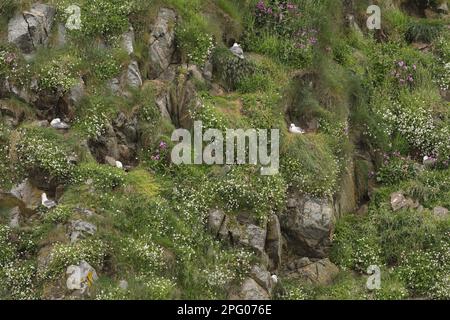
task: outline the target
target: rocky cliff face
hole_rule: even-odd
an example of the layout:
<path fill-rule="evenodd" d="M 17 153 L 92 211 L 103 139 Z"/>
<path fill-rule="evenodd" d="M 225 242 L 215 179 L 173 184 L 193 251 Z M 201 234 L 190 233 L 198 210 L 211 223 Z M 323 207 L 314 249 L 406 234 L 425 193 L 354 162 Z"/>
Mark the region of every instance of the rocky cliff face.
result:
<path fill-rule="evenodd" d="M 331 44 L 315 49 L 317 29 L 300 30 L 296 36 L 308 35 L 308 39 L 298 40 L 290 50 L 304 50 L 298 65 L 274 56 L 250 34 L 243 32 L 241 37 L 246 43 L 244 59 L 233 54 L 228 47 L 242 26 L 227 11 L 207 0 L 197 13 L 186 2 L 190 15 L 175 5 L 150 7 L 137 12 L 105 11 L 112 22 L 86 45 L 63 27 L 61 7 L 37 3 L 10 16 L 0 48 L 0 140 L 5 147 L 0 148 L 0 168 L 11 174 L 0 185 L 0 266 L 12 271 L 27 267 L 29 288 L 22 283 L 15 292 L 15 283 L 2 280 L 14 298 L 30 298 L 42 291 L 42 298 L 134 298 L 127 281 L 145 291 L 145 298 L 220 298 L 260 300 L 287 296 L 284 281 L 316 286 L 331 285 L 341 270 L 329 259 L 337 221 L 352 212 L 366 213 L 365 203 L 371 199 L 375 184 L 373 172 L 380 161 L 363 129 L 349 127 L 354 109 L 360 108 L 353 93 L 343 93 L 353 79 L 331 81 L 313 69 L 312 54 L 323 54 L 339 76 L 358 72 L 356 65 L 362 53 L 354 51 L 343 59 L 345 48 Z M 247 127 L 282 128 L 282 156 L 290 157 L 276 179 L 263 181 L 253 169 L 241 172 L 233 167 L 198 169 L 176 168 L 170 161 L 170 133 L 176 128 L 192 129 L 194 120 L 203 120 L 210 127 Z M 345 20 L 336 26 L 346 31 L 358 29 L 358 36 L 365 37 L 353 1 L 344 1 Z M 445 0 L 430 8 L 416 5 L 416 1 L 401 1 L 401 7 L 430 16 L 449 15 Z M 204 24 L 190 28 L 189 23 L 204 21 L 197 16 L 214 20 L 214 53 L 211 35 L 198 32 Z M 419 207 L 399 192 L 392 195 L 393 210 Z M 288 132 L 288 122 L 294 121 L 305 129 L 301 136 Z M 255 10 L 262 10 L 254 26 L 260 28 L 268 8 L 260 3 Z M 96 288 L 98 276 L 106 276 L 110 282 L 108 288 Z M 22 252 L 21 234 L 31 237 L 34 242 Z M 445 220 L 449 210 L 437 205 L 435 214 Z M 118 33 L 107 38 L 115 22 L 122 21 Z M 276 20 L 268 22 L 284 24 L 281 13 Z M 381 31 L 375 34 L 382 42 L 386 35 Z M 296 10 L 297 5 L 293 5 L 279 10 Z M 55 127 L 56 118 L 66 126 Z M 441 91 L 443 99 L 448 96 L 448 89 Z M 438 124 L 445 122 L 440 110 Z M 191 51 L 184 52 L 183 39 Z M 2 251 L 7 245 L 17 251 Z M 103 289 L 112 296 L 102 297 Z M 356 148 L 346 150 L 348 143 Z M 81 273 L 81 280 L 72 276 Z"/>

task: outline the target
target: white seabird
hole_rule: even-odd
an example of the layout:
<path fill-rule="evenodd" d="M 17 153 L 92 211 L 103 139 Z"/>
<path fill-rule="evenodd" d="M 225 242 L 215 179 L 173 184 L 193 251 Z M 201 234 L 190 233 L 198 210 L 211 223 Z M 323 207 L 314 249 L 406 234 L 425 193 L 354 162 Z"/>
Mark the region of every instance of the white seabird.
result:
<path fill-rule="evenodd" d="M 43 193 L 41 196 L 41 204 L 48 209 L 50 209 L 56 206 L 56 202 L 48 199 L 46 193 Z"/>
<path fill-rule="evenodd" d="M 114 162 L 116 163 L 116 167 L 120 169 L 123 169 L 123 165 L 122 162 L 118 161 Z"/>
<path fill-rule="evenodd" d="M 53 128 L 58 129 L 69 129 L 70 127 L 69 125 L 64 122 L 62 122 L 60 118 L 56 118 L 52 120 L 50 124 Z"/>
<path fill-rule="evenodd" d="M 303 134 L 306 132 L 301 128 L 294 125 L 296 124 L 291 124 L 289 130 L 290 133 L 297 134 Z"/>
<path fill-rule="evenodd" d="M 241 47 L 238 43 L 234 43 L 234 44 L 230 49 L 230 50 L 233 54 L 241 59 L 245 59 L 243 49 Z"/>
<path fill-rule="evenodd" d="M 278 283 L 278 279 L 277 275 L 273 274 L 275 275 L 272 275 L 271 277 L 273 284 L 277 284 Z"/>

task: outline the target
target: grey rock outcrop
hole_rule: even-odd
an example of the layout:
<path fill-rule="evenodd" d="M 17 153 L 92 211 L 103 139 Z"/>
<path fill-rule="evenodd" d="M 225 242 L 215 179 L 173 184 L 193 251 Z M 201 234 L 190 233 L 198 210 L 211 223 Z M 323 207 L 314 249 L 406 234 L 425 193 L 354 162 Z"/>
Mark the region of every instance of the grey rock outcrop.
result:
<path fill-rule="evenodd" d="M 15 44 L 26 54 L 32 53 L 36 47 L 47 45 L 50 30 L 52 26 L 56 11 L 54 7 L 44 4 L 33 4 L 30 10 L 19 13 L 9 21 L 8 28 L 8 41 Z"/>
<path fill-rule="evenodd" d="M 316 285 L 327 285 L 331 283 L 336 277 L 339 273 L 339 268 L 335 265 L 327 258 L 311 263 L 299 268 L 295 271 L 288 274 L 287 273 L 287 277 L 291 279 L 298 279 L 309 284 Z"/>
<path fill-rule="evenodd" d="M 132 61 L 131 61 L 126 72 L 126 79 L 125 83 L 129 86 L 134 88 L 138 88 L 142 86 L 143 82 L 139 67 L 138 62 L 134 60 Z"/>
<path fill-rule="evenodd" d="M 240 245 L 254 249 L 258 252 L 263 253 L 265 249 L 266 235 L 267 231 L 265 229 L 250 223 L 243 223 L 237 220 L 237 218 L 233 216 L 227 216 L 223 211 L 215 209 L 210 211 L 208 219 L 208 230 L 215 236 L 222 240 L 227 241 L 234 245 Z"/>
<path fill-rule="evenodd" d="M 270 294 L 271 294 L 275 285 L 273 281 L 271 273 L 260 266 L 258 265 L 254 265 L 256 266 L 253 266 L 250 273 L 252 278 L 262 287 Z"/>
<path fill-rule="evenodd" d="M 12 228 L 19 228 L 20 226 L 20 222 L 21 218 L 20 213 L 20 208 L 18 207 L 14 207 L 14 208 L 10 210 L 10 219 L 9 226 Z"/>
<path fill-rule="evenodd" d="M 267 291 L 257 283 L 254 279 L 250 278 L 248 278 L 243 282 L 239 295 L 238 299 L 249 300 L 269 300 L 269 295 Z"/>
<path fill-rule="evenodd" d="M 413 199 L 406 197 L 405 196 L 402 192 L 396 192 L 391 194 L 390 198 L 391 206 L 393 211 L 397 211 L 403 209 L 408 209 L 406 208 L 412 209 L 416 209 L 420 207 L 420 203 L 417 202 L 419 201 L 414 201 Z"/>
<path fill-rule="evenodd" d="M 98 278 L 96 271 L 90 264 L 85 261 L 81 261 L 80 265 L 72 265 L 68 267 L 66 273 L 68 276 L 66 283 L 67 289 L 69 290 L 76 291 L 73 293 L 81 295 L 87 293 L 89 289 Z"/>
<path fill-rule="evenodd" d="M 71 243 L 74 243 L 82 239 L 95 234 L 97 230 L 96 226 L 88 222 L 80 220 L 74 220 L 76 221 L 72 221 L 71 220 L 69 229 L 70 231 L 69 236 Z"/>
<path fill-rule="evenodd" d="M 42 191 L 37 188 L 27 179 L 25 180 L 13 188 L 10 192 L 12 195 L 21 201 L 25 204 L 26 208 L 34 210 L 41 204 L 41 197 Z"/>
<path fill-rule="evenodd" d="M 440 219 L 445 219 L 449 217 L 449 210 L 447 208 L 441 207 L 435 207 L 433 210 L 434 216 Z"/>
<path fill-rule="evenodd" d="M 208 228 L 210 232 L 214 235 L 217 235 L 219 232 L 225 218 L 225 214 L 223 211 L 218 209 L 215 209 L 210 211 L 208 218 Z"/>
<path fill-rule="evenodd" d="M 134 53 L 134 49 L 135 35 L 134 30 L 132 26 L 130 26 L 128 31 L 123 34 L 122 36 L 122 40 L 121 45 L 124 50 L 130 55 Z"/>
<path fill-rule="evenodd" d="M 150 64 L 149 77 L 152 79 L 156 79 L 168 68 L 171 63 L 173 55 L 175 51 L 175 27 L 177 19 L 176 13 L 173 10 L 165 8 L 161 8 L 159 12 L 155 23 L 153 26 L 149 44 L 149 56 Z"/>
<path fill-rule="evenodd" d="M 294 193 L 288 197 L 287 210 L 280 216 L 281 228 L 283 233 L 286 237 L 288 244 L 298 255 L 311 257 L 322 258 L 326 257 L 330 249 L 332 235 L 334 230 L 335 220 L 334 206 L 330 200 L 326 199 L 319 199 Z"/>

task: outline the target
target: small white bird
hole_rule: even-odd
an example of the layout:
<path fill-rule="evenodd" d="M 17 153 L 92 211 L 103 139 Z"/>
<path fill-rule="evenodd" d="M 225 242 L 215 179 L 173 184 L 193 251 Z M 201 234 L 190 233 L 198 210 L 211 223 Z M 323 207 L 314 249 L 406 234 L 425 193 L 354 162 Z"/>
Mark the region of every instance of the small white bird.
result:
<path fill-rule="evenodd" d="M 50 209 L 56 206 L 56 202 L 48 199 L 46 193 L 43 193 L 41 196 L 41 204 L 48 209 Z"/>
<path fill-rule="evenodd" d="M 123 169 L 123 165 L 122 162 L 118 161 L 114 162 L 116 163 L 116 167 L 120 169 Z"/>
<path fill-rule="evenodd" d="M 52 120 L 50 124 L 53 128 L 58 129 L 63 129 L 61 130 L 69 129 L 70 127 L 69 125 L 64 122 L 62 122 L 60 118 L 56 118 Z"/>
<path fill-rule="evenodd" d="M 234 43 L 234 44 L 230 49 L 230 50 L 233 54 L 241 59 L 245 59 L 243 49 L 241 47 L 238 43 Z"/>
<path fill-rule="evenodd" d="M 277 275 L 273 274 L 275 275 L 272 275 L 271 277 L 273 284 L 277 284 L 278 283 L 278 279 Z"/>
<path fill-rule="evenodd" d="M 295 124 L 291 124 L 289 130 L 290 133 L 297 134 L 304 134 L 305 132 L 304 130 L 299 127 L 295 126 Z"/>

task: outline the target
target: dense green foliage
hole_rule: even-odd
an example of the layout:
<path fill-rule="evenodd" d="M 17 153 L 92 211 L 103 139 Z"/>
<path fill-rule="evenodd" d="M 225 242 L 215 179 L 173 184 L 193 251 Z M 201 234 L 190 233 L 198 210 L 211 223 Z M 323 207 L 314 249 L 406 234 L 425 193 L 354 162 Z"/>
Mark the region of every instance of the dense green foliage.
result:
<path fill-rule="evenodd" d="M 271 215 L 284 213 L 289 191 L 317 198 L 337 199 L 345 172 L 355 173 L 359 205 L 369 199 L 367 214 L 342 213 L 337 222 L 330 258 L 342 271 L 330 286 L 314 286 L 281 277 L 273 299 L 450 299 L 450 220 L 433 214 L 435 206 L 450 208 L 450 115 L 448 97 L 450 82 L 450 35 L 439 15 L 432 19 L 421 18 L 383 0 L 383 30 L 374 32 L 347 25 L 345 15 L 351 11 L 358 22 L 365 21 L 366 0 L 349 9 L 348 1 L 322 0 L 262 1 L 214 0 L 81 0 L 82 30 L 67 30 L 67 44 L 57 47 L 57 29 L 53 28 L 48 48 L 39 47 L 33 56 L 25 58 L 16 47 L 6 42 L 7 23 L 16 11 L 28 8 L 32 2 L 5 0 L 0 8 L 0 190 L 9 190 L 26 178 L 34 178 L 59 195 L 57 208 L 38 207 L 34 216 L 19 227 L 8 227 L 10 203 L 0 198 L 0 299 L 28 299 L 45 298 L 64 281 L 66 267 L 85 260 L 98 271 L 100 278 L 92 288 L 90 299 L 224 299 L 248 277 L 252 264 L 266 258 L 246 247 L 219 240 L 206 229 L 209 210 L 218 208 L 234 218 L 244 215 L 253 223 L 263 227 Z M 280 129 L 280 174 L 261 177 L 259 166 L 243 165 L 212 166 L 200 165 L 175 165 L 170 161 L 171 137 L 175 122 L 201 120 L 205 128 Z M 160 7 L 174 8 L 178 21 L 173 27 L 175 40 L 173 62 L 177 75 L 173 81 L 149 79 L 147 75 L 152 24 Z M 122 77 L 132 59 L 138 63 L 144 82 L 142 88 L 123 88 L 123 96 L 112 93 L 112 80 Z M 94 236 L 71 243 L 66 235 L 71 221 L 80 218 L 99 227 Z M 421 204 L 421 208 L 392 211 L 389 194 L 399 190 Z M 125 170 L 113 167 L 95 152 L 97 147 L 114 150 L 129 162 Z M 368 266 L 380 265 L 383 276 L 381 289 L 373 292 L 365 287 Z M 71 123 L 71 130 L 57 131 L 36 121 L 65 115 Z M 120 45 L 121 35 L 132 26 L 136 32 L 135 51 L 129 56 Z M 68 110 L 63 108 L 73 88 L 83 83 L 85 96 Z M 57 10 L 56 23 L 67 21 L 69 0 L 50 0 Z M 228 48 L 237 41 L 245 51 L 245 60 L 233 55 Z M 302 136 L 287 133 L 291 122 L 307 130 Z M 212 80 L 199 79 L 195 72 L 202 73 L 212 67 Z M 186 118 L 174 120 L 174 113 L 186 109 Z M 184 105 L 191 90 L 197 104 Z M 424 156 L 436 161 L 430 166 L 423 165 Z M 120 143 L 108 143 L 111 135 L 119 136 Z M 117 287 L 120 280 L 128 281 L 127 289 Z M 2 95 L 4 87 L 15 93 Z M 82 210 L 89 210 L 92 214 L 84 217 Z M 417 9 L 419 1 L 409 1 Z M 163 114 L 164 101 L 169 115 Z M 121 130 L 115 127 L 122 118 Z"/>

